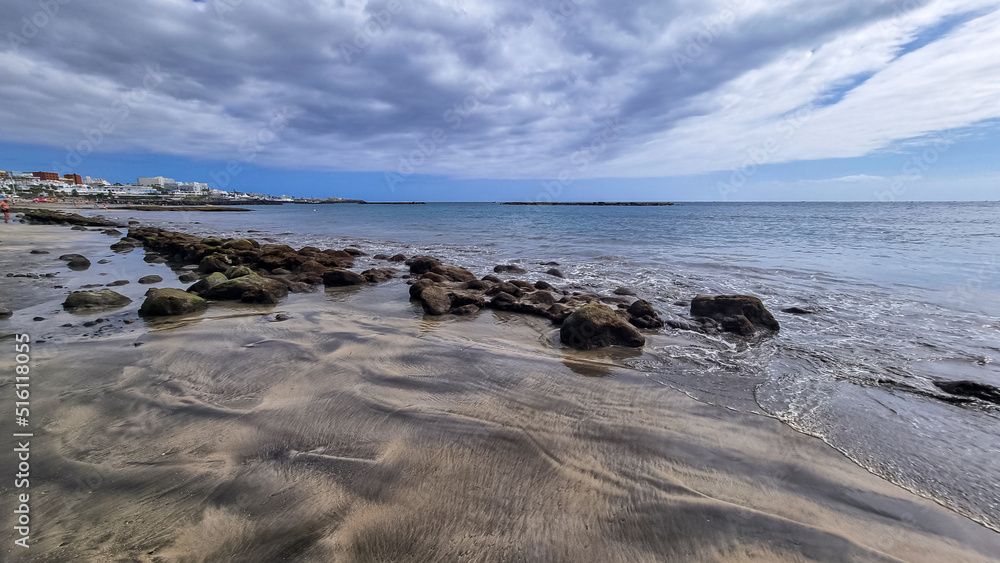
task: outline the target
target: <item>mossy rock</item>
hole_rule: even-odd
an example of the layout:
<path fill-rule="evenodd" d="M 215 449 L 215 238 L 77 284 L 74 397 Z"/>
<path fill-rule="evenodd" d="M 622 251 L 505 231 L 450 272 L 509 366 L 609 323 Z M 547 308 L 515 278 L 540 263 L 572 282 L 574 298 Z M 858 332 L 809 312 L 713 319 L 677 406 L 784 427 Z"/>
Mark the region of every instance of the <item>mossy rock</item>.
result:
<path fill-rule="evenodd" d="M 208 305 L 206 300 L 194 294 L 175 288 L 150 289 L 146 294 L 146 298 L 140 308 L 139 315 L 151 317 L 182 315 L 206 309 Z"/>

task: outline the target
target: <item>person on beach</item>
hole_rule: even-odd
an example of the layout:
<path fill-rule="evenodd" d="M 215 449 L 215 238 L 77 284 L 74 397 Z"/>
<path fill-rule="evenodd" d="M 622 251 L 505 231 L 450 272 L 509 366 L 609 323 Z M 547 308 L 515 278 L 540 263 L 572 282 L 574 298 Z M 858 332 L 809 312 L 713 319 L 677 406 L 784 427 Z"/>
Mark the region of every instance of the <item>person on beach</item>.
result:
<path fill-rule="evenodd" d="M 0 196 L 0 209 L 3 213 L 4 219 L 5 224 L 9 223 L 9 212 L 10 208 L 9 204 L 7 200 L 4 196 Z"/>

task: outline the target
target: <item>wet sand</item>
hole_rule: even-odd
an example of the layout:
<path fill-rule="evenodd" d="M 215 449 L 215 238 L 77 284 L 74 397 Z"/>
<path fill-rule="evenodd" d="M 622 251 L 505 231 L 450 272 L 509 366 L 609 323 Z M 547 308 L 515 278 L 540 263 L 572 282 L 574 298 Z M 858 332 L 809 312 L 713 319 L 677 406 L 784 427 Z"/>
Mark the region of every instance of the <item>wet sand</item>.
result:
<path fill-rule="evenodd" d="M 864 471 L 820 441 L 797 433 L 777 421 L 700 403 L 623 366 L 637 351 L 575 352 L 559 347 L 555 329 L 539 319 L 487 311 L 471 318 L 427 318 L 409 301 L 401 279 L 378 286 L 295 295 L 275 307 L 216 304 L 203 314 L 148 323 L 136 317 L 142 291 L 137 278 L 155 272 L 166 280 L 155 287 L 183 287 L 169 267 L 143 263 L 141 250 L 122 256 L 106 250 L 114 239 L 96 232 L 21 226 L 0 232 L 0 304 L 16 310 L 13 318 L 0 320 L 0 334 L 29 332 L 37 342 L 32 349 L 32 547 L 25 554 L 13 545 L 11 511 L 3 510 L 4 560 L 19 561 L 719 561 L 991 561 L 1000 551 L 1000 535 Z M 131 279 L 121 290 L 135 301 L 121 310 L 72 315 L 58 310 L 65 293 L 86 283 Z M 2 473 L 14 474 L 12 414 L 0 418 Z M 55 257 L 64 252 L 81 252 L 95 263 L 87 272 L 70 272 Z M 42 271 L 59 270 L 58 279 L 2 278 L 9 271 Z M 6 507 L 13 503 L 12 479 L 3 478 L 0 493 Z M 4 366 L 12 356 L 13 340 L 2 338 Z M 13 382 L 5 374 L 0 393 L 10 402 Z M 99 317 L 108 321 L 85 330 L 81 323 Z M 50 255 L 26 255 L 38 245 L 52 250 Z M 275 323 L 278 311 L 291 317 Z"/>

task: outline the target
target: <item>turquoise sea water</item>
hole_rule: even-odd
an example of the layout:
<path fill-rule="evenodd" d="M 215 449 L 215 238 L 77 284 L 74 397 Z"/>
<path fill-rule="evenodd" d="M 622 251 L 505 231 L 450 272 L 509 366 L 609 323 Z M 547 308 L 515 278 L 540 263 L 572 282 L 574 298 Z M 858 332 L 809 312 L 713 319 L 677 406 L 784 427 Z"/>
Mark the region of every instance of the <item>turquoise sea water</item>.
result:
<path fill-rule="evenodd" d="M 291 205 L 258 207 L 254 213 L 123 213 L 119 216 L 192 233 L 249 236 L 297 246 L 342 247 L 353 243 L 369 253 L 431 254 L 484 276 L 496 264 L 516 263 L 530 272 L 521 279 L 544 279 L 557 285 L 607 291 L 628 285 L 668 316 L 684 316 L 684 301 L 700 293 L 748 293 L 760 296 L 783 324 L 779 335 L 749 345 L 732 337 L 709 337 L 665 328 L 630 365 L 654 380 L 680 389 L 700 400 L 777 417 L 798 430 L 820 437 L 866 468 L 1000 530 L 1000 408 L 979 400 L 957 403 L 934 382 L 968 380 L 1000 387 L 1000 203 L 768 203 L 682 204 L 666 207 L 535 207 L 459 203 L 416 205 Z M 794 306 L 814 309 L 817 315 L 797 316 L 779 311 Z M 558 262 L 565 281 L 545 275 L 549 261 Z"/>

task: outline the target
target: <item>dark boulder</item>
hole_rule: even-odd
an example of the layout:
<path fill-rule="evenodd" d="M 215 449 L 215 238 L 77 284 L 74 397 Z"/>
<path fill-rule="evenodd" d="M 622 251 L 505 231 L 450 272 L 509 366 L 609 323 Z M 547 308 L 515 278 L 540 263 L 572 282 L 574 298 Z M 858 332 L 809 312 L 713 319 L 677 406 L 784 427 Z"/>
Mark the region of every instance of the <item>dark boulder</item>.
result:
<path fill-rule="evenodd" d="M 407 258 L 405 255 L 401 254 L 396 254 L 388 258 L 388 261 L 393 262 L 406 262 Z"/>
<path fill-rule="evenodd" d="M 798 307 L 789 307 L 791 308 L 782 309 L 782 312 L 798 315 L 810 315 L 815 314 L 815 311 Z"/>
<path fill-rule="evenodd" d="M 612 292 L 616 295 L 623 296 L 635 296 L 636 294 L 635 290 L 627 287 L 618 287 Z"/>
<path fill-rule="evenodd" d="M 188 314 L 206 309 L 208 305 L 205 299 L 180 289 L 168 288 L 151 289 L 146 293 L 146 297 L 139 310 L 139 314 L 143 316 L 168 316 Z"/>
<path fill-rule="evenodd" d="M 449 312 L 451 308 L 451 300 L 447 292 L 442 288 L 436 285 L 431 285 L 423 289 L 419 295 L 419 299 L 426 314 L 433 315 L 443 315 Z"/>
<path fill-rule="evenodd" d="M 495 273 L 508 273 L 521 274 L 526 273 L 526 270 L 516 265 L 497 265 L 493 268 Z"/>
<path fill-rule="evenodd" d="M 585 350 L 611 346 L 642 347 L 645 343 L 645 337 L 634 327 L 627 323 L 612 309 L 602 304 L 592 303 L 578 309 L 566 318 L 560 329 L 560 338 L 561 342 L 573 348 Z"/>
<path fill-rule="evenodd" d="M 432 271 L 436 267 L 441 265 L 437 259 L 427 256 L 416 256 L 405 261 L 405 264 L 410 266 L 410 274 L 424 274 Z"/>
<path fill-rule="evenodd" d="M 477 280 L 476 276 L 464 268 L 451 266 L 442 266 L 433 267 L 430 273 L 434 273 L 443 276 L 451 281 L 460 282 L 467 282 Z"/>
<path fill-rule="evenodd" d="M 329 287 L 361 285 L 367 282 L 365 278 L 354 272 L 342 269 L 334 268 L 323 273 L 322 278 L 324 284 Z"/>
<path fill-rule="evenodd" d="M 658 314 L 649 302 L 644 300 L 639 300 L 628 306 L 627 311 L 629 318 L 629 322 L 634 326 L 644 329 L 653 329 L 663 327 L 664 323 Z"/>
<path fill-rule="evenodd" d="M 372 256 L 372 259 L 377 260 L 386 260 L 390 257 L 388 255 L 379 253 Z"/>
<path fill-rule="evenodd" d="M 554 288 L 552 285 L 544 281 L 537 281 L 534 285 L 535 289 L 546 290 L 553 290 Z"/>
<path fill-rule="evenodd" d="M 480 279 L 483 281 L 495 283 L 501 283 L 504 281 L 503 280 L 496 276 L 491 274 L 484 276 Z"/>
<path fill-rule="evenodd" d="M 235 279 L 241 277 L 255 274 L 248 266 L 238 265 L 240 266 L 232 266 L 225 270 L 224 274 L 227 279 Z"/>
<path fill-rule="evenodd" d="M 559 278 L 566 278 L 563 274 L 559 269 L 555 268 L 551 268 L 546 271 L 546 274 Z"/>
<path fill-rule="evenodd" d="M 284 284 L 276 280 L 265 278 L 254 274 L 236 278 L 219 284 L 205 291 L 202 296 L 208 299 L 219 300 L 237 300 L 247 303 L 264 303 L 277 304 L 281 298 L 287 297 L 288 287 Z"/>
<path fill-rule="evenodd" d="M 975 398 L 987 402 L 1000 405 L 1000 389 L 989 385 L 973 381 L 963 380 L 959 381 L 935 381 L 933 384 L 943 391 L 950 394 L 962 397 Z"/>
<path fill-rule="evenodd" d="M 178 276 L 178 280 L 183 283 L 188 283 L 195 282 L 199 280 L 199 276 L 196 274 L 191 272 L 187 272 Z"/>
<path fill-rule="evenodd" d="M 128 280 L 117 280 L 106 284 L 106 287 L 115 287 L 127 285 L 130 283 Z"/>
<path fill-rule="evenodd" d="M 396 270 L 392 268 L 375 268 L 366 270 L 361 273 L 361 277 L 366 281 L 370 283 L 381 283 L 393 278 L 396 274 Z"/>
<path fill-rule="evenodd" d="M 200 261 L 198 269 L 199 272 L 211 274 L 217 272 L 224 272 L 229 269 L 232 265 L 228 256 L 224 254 L 220 254 L 216 253 L 205 257 Z"/>
<path fill-rule="evenodd" d="M 778 331 L 780 326 L 778 322 L 757 297 L 745 295 L 700 295 L 692 299 L 690 313 L 694 317 L 706 317 L 723 323 L 723 330 L 742 334 L 746 333 L 748 326 L 739 319 L 732 320 L 731 317 L 744 317 L 754 329 L 764 328 L 773 331 Z"/>
<path fill-rule="evenodd" d="M 148 276 L 141 277 L 138 281 L 139 284 L 150 284 L 159 283 L 163 281 L 162 277 L 158 275 L 146 275 Z"/>
<path fill-rule="evenodd" d="M 79 254 L 64 254 L 59 257 L 60 260 L 66 261 L 69 268 L 73 270 L 87 270 L 91 265 L 91 261 L 84 256 Z"/>
<path fill-rule="evenodd" d="M 49 254 L 49 251 L 37 249 L 30 250 L 30 254 L 40 255 Z"/>

